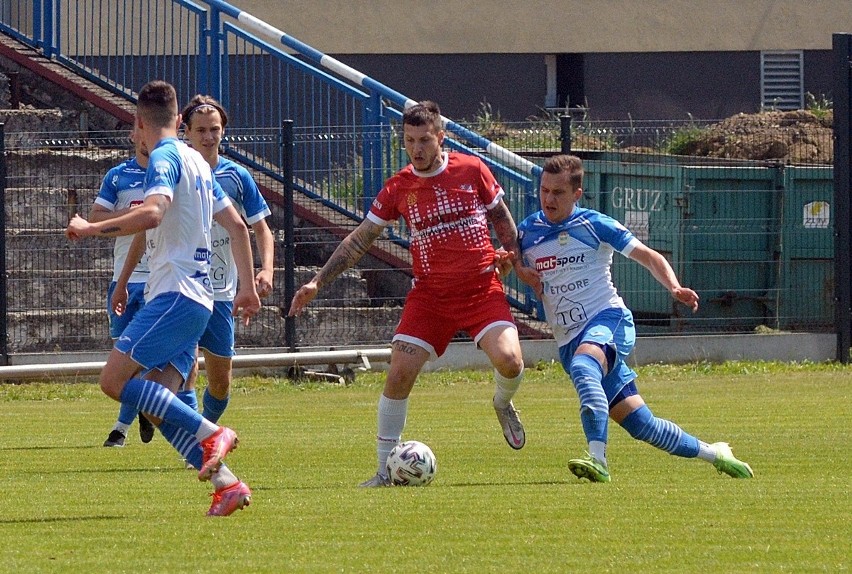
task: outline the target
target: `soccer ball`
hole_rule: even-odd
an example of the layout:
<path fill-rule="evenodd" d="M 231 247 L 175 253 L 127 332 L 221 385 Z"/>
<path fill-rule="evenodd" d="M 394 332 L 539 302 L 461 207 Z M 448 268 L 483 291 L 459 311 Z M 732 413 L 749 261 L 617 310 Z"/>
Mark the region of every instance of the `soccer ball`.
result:
<path fill-rule="evenodd" d="M 389 454 L 386 465 L 387 474 L 395 486 L 426 486 L 434 479 L 437 469 L 437 463 L 436 458 L 431 449 L 424 443 L 417 441 L 406 441 L 395 446 Z"/>

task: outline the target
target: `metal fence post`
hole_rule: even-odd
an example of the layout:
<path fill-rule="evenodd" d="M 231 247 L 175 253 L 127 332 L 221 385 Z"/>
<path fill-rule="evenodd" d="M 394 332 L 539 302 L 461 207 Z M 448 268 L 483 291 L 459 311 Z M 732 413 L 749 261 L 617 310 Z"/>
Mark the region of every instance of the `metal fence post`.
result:
<path fill-rule="evenodd" d="M 0 122 L 0 318 L 3 318 L 0 322 L 0 365 L 9 365 L 7 334 L 8 336 L 8 317 L 7 313 L 8 287 L 6 279 L 6 195 L 7 161 L 5 150 L 5 124 Z"/>
<path fill-rule="evenodd" d="M 283 191 L 284 197 L 285 265 L 285 345 L 292 352 L 296 351 L 295 318 L 286 315 L 295 293 L 295 250 L 294 227 L 294 171 L 293 166 L 294 144 L 293 120 L 283 120 L 281 134 L 282 155 L 281 162 L 284 187 Z"/>
<path fill-rule="evenodd" d="M 571 136 L 571 127 L 572 119 L 570 114 L 566 114 L 559 116 L 560 122 L 560 131 L 561 153 L 564 154 L 570 154 L 572 145 Z"/>
<path fill-rule="evenodd" d="M 850 104 L 852 97 L 852 34 L 833 34 L 834 104 L 834 197 L 835 208 L 834 227 L 835 294 L 837 345 L 837 361 L 847 364 L 850 360 L 850 347 L 852 347 L 852 253 L 852 207 L 852 170 L 850 170 L 850 131 L 852 127 Z"/>

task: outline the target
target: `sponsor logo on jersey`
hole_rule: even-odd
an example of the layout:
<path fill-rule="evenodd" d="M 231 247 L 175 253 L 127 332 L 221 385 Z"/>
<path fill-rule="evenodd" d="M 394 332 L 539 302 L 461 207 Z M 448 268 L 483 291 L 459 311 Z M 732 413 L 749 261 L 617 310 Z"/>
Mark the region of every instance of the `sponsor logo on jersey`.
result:
<path fill-rule="evenodd" d="M 169 172 L 170 166 L 170 162 L 162 160 L 156 162 L 153 166 L 154 171 L 159 175 L 164 175 Z"/>
<path fill-rule="evenodd" d="M 536 259 L 535 262 L 535 269 L 538 271 L 547 271 L 552 270 L 572 264 L 583 263 L 585 262 L 585 253 L 580 255 L 572 256 L 557 257 L 554 255 Z"/>

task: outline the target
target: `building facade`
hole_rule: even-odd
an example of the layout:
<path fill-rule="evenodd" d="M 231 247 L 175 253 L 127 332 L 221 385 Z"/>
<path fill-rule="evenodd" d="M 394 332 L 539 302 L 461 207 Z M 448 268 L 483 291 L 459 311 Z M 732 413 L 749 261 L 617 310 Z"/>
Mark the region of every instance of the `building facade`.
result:
<path fill-rule="evenodd" d="M 375 0 L 355 3 L 339 0 L 239 0 L 235 5 L 269 24 L 414 99 L 435 99 L 448 117 L 473 119 L 487 104 L 490 111 L 507 120 L 518 120 L 567 107 L 582 107 L 595 119 L 717 119 L 741 112 L 752 113 L 764 108 L 793 109 L 805 106 L 808 94 L 818 101 L 831 101 L 831 34 L 852 31 L 852 11 L 847 0 L 708 0 L 564 0 L 516 1 L 436 0 L 427 4 L 405 0 Z"/>

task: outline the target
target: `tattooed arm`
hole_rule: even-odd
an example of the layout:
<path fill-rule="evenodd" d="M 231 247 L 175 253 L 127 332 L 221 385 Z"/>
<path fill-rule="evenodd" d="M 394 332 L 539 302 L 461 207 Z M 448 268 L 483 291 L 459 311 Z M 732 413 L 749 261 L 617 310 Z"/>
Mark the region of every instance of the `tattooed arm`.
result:
<path fill-rule="evenodd" d="M 333 281 L 342 273 L 356 264 L 367 252 L 375 241 L 381 234 L 384 227 L 374 223 L 368 219 L 364 219 L 359 226 L 343 239 L 325 264 L 317 273 L 312 280 L 301 287 L 295 294 L 290 307 L 288 315 L 293 316 L 298 315 L 316 296 L 320 288 L 329 284 Z"/>
<path fill-rule="evenodd" d="M 111 237 L 130 235 L 159 226 L 166 211 L 171 204 L 171 200 L 166 195 L 154 194 L 147 197 L 142 204 L 115 217 L 94 222 L 90 222 L 76 214 L 71 220 L 65 232 L 67 238 L 71 240 L 94 236 Z"/>
<path fill-rule="evenodd" d="M 493 228 L 502 248 L 509 252 L 509 257 L 514 261 L 520 252 L 517 229 L 514 221 L 508 207 L 505 202 L 501 200 L 495 207 L 488 212 L 488 216 L 492 224 Z"/>

